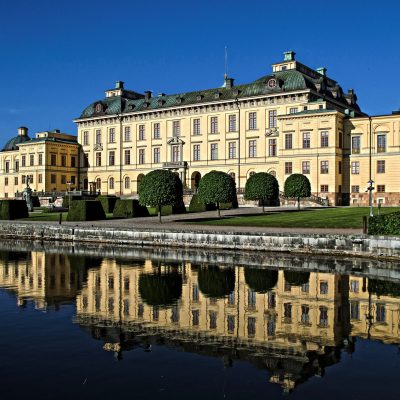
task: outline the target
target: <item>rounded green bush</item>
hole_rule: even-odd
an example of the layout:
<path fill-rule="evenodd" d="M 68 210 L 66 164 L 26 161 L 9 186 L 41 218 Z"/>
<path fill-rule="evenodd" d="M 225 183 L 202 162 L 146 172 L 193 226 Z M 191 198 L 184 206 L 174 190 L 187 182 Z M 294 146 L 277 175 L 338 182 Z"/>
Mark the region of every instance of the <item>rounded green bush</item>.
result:
<path fill-rule="evenodd" d="M 303 198 L 311 196 L 311 185 L 309 179 L 305 175 L 301 174 L 291 174 L 286 180 L 284 186 L 284 196 L 291 198 Z"/>
<path fill-rule="evenodd" d="M 284 271 L 284 277 L 286 282 L 293 286 L 303 286 L 301 285 L 306 284 L 309 282 L 310 274 L 309 272 L 291 271 Z"/>
<path fill-rule="evenodd" d="M 202 177 L 199 184 L 198 190 L 198 194 L 199 200 L 206 204 L 210 204 L 212 203 L 217 204 L 217 206 L 221 203 L 234 203 L 236 196 L 236 186 L 234 181 L 231 176 L 223 172 L 213 170 Z"/>
<path fill-rule="evenodd" d="M 200 291 L 207 297 L 219 298 L 227 296 L 234 290 L 235 286 L 235 272 L 232 268 L 221 269 L 217 266 L 210 266 L 206 267 L 201 267 L 198 271 L 198 282 Z"/>
<path fill-rule="evenodd" d="M 278 279 L 278 271 L 274 270 L 261 269 L 251 268 L 245 268 L 245 280 L 247 285 L 254 291 L 258 293 L 265 293 L 272 289 L 276 286 Z"/>
<path fill-rule="evenodd" d="M 263 172 L 259 172 L 251 176 L 247 181 L 245 187 L 245 192 L 244 196 L 246 200 L 255 200 L 270 201 L 277 202 L 279 198 L 279 185 L 277 179 L 272 175 L 268 173 Z"/>
<path fill-rule="evenodd" d="M 181 297 L 182 291 L 182 276 L 176 272 L 170 272 L 168 273 L 142 274 L 139 277 L 139 292 L 142 299 L 145 303 L 151 306 L 168 306 L 174 304 Z"/>

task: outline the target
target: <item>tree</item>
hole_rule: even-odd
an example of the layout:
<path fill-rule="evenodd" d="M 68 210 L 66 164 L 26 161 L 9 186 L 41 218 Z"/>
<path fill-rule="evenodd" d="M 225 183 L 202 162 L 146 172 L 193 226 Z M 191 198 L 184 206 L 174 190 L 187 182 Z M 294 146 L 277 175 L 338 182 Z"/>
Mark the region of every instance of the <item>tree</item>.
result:
<path fill-rule="evenodd" d="M 221 298 L 227 296 L 234 290 L 235 286 L 235 272 L 233 269 L 229 268 L 222 269 L 217 266 L 209 266 L 205 267 L 201 267 L 198 271 L 198 282 L 200 291 L 207 297 L 217 298 Z"/>
<path fill-rule="evenodd" d="M 288 270 L 284 271 L 284 277 L 286 282 L 293 286 L 303 286 L 301 285 L 306 284 L 309 282 L 310 274 L 309 272 L 293 271 Z"/>
<path fill-rule="evenodd" d="M 271 290 L 276 286 L 278 279 L 278 270 L 272 270 L 256 268 L 246 268 L 244 272 L 246 284 L 254 291 L 258 293 L 266 293 Z"/>
<path fill-rule="evenodd" d="M 284 186 L 284 196 L 291 198 L 297 198 L 298 202 L 298 208 L 300 211 L 300 198 L 309 197 L 311 194 L 311 187 L 309 179 L 305 175 L 299 174 L 291 174 L 286 180 Z"/>
<path fill-rule="evenodd" d="M 220 217 L 220 203 L 229 203 L 235 201 L 236 191 L 236 186 L 234 181 L 232 177 L 224 172 L 218 171 L 213 170 L 202 177 L 199 184 L 198 191 L 198 197 L 203 203 L 208 204 L 215 203 L 217 207 L 218 217 Z"/>
<path fill-rule="evenodd" d="M 276 201 L 279 197 L 279 186 L 278 182 L 274 176 L 268 173 L 261 172 L 253 175 L 247 180 L 245 187 L 245 192 L 244 196 L 246 200 L 261 200 L 264 213 L 264 209 L 265 201 Z"/>
<path fill-rule="evenodd" d="M 183 191 L 182 182 L 176 174 L 168 170 L 154 170 L 144 176 L 141 181 L 139 193 L 139 203 L 144 206 L 156 207 L 158 212 L 159 220 L 161 223 L 161 209 L 163 205 L 179 205 L 183 203 Z"/>

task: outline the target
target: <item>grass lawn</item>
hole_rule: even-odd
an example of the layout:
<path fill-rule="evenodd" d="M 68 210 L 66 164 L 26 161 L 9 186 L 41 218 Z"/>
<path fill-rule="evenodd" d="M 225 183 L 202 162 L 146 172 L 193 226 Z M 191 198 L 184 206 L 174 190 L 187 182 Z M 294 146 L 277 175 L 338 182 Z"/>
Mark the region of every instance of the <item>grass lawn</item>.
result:
<path fill-rule="evenodd" d="M 355 228 L 362 228 L 362 217 L 369 215 L 369 207 L 350 207 L 347 208 L 317 209 L 309 211 L 279 211 L 256 215 L 241 216 L 218 219 L 203 220 L 198 223 L 210 225 L 244 226 L 276 227 L 317 228 L 342 228 L 346 229 Z M 390 213 L 400 211 L 400 207 L 389 207 L 385 208 L 381 208 L 381 214 Z M 374 215 L 377 215 L 378 209 L 374 207 Z"/>

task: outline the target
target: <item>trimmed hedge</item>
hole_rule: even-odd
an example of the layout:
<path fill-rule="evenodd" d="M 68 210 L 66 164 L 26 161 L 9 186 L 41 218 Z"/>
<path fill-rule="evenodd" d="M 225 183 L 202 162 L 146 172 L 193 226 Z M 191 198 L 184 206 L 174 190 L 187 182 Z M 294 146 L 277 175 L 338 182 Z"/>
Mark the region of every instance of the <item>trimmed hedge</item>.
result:
<path fill-rule="evenodd" d="M 71 202 L 77 200 L 82 200 L 82 196 L 69 196 L 67 195 L 63 197 L 62 206 L 64 208 L 69 208 L 69 201 L 71 197 Z"/>
<path fill-rule="evenodd" d="M 391 213 L 378 216 L 370 217 L 368 223 L 368 234 L 373 235 L 400 235 L 400 212 Z"/>
<path fill-rule="evenodd" d="M 115 196 L 111 195 L 106 195 L 108 196 L 99 196 L 95 199 L 99 201 L 100 201 L 101 204 L 105 213 L 113 213 L 116 203 L 119 198 Z"/>
<path fill-rule="evenodd" d="M 106 217 L 102 206 L 100 202 L 96 200 L 75 200 L 71 202 L 67 217 L 67 221 L 85 221 L 102 220 L 106 219 Z"/>
<path fill-rule="evenodd" d="M 0 200 L 0 220 L 12 220 L 24 218 L 28 218 L 29 216 L 28 209 L 25 200 L 17 200 L 12 199 L 8 200 Z"/>
<path fill-rule="evenodd" d="M 195 194 L 194 196 L 193 194 L 191 201 L 190 200 L 189 211 L 192 212 L 199 212 L 216 210 L 216 206 L 214 203 L 210 204 L 206 204 L 200 200 L 197 194 Z"/>
<path fill-rule="evenodd" d="M 145 206 L 141 206 L 138 200 L 128 199 L 117 199 L 113 211 L 113 217 L 118 218 L 125 218 L 142 217 L 149 216 L 148 210 Z"/>

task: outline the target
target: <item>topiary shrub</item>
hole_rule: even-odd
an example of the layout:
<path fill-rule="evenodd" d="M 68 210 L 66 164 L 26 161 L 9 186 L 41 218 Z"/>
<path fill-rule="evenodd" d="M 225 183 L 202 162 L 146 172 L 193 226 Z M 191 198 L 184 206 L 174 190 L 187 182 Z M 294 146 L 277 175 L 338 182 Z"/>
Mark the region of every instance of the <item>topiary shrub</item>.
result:
<path fill-rule="evenodd" d="M 67 221 L 83 221 L 102 220 L 106 219 L 106 217 L 102 206 L 100 202 L 96 200 L 75 200 L 71 202 L 67 217 Z"/>
<path fill-rule="evenodd" d="M 200 200 L 197 194 L 196 194 L 194 195 L 193 195 L 189 205 L 189 211 L 192 212 L 199 212 L 216 210 L 216 205 L 212 203 L 213 204 L 206 204 Z"/>
<path fill-rule="evenodd" d="M 111 195 L 102 195 L 104 196 L 99 196 L 96 198 L 101 204 L 105 213 L 113 213 L 114 209 L 116 203 L 119 198 L 115 196 Z"/>
<path fill-rule="evenodd" d="M 181 297 L 182 291 L 182 275 L 176 272 L 171 272 L 167 273 L 143 274 L 139 275 L 139 293 L 143 301 L 150 306 L 166 306 L 173 305 Z"/>
<path fill-rule="evenodd" d="M 118 218 L 125 218 L 144 217 L 149 216 L 149 210 L 144 206 L 140 205 L 139 200 L 129 199 L 117 199 L 115 206 L 113 210 L 113 217 Z"/>
<path fill-rule="evenodd" d="M 232 268 L 221 269 L 217 266 L 210 266 L 206 267 L 201 267 L 198 271 L 198 282 L 200 291 L 207 297 L 219 298 L 227 296 L 234 290 L 235 286 L 235 272 Z"/>
<path fill-rule="evenodd" d="M 289 198 L 297 198 L 298 202 L 298 208 L 300 211 L 300 198 L 310 197 L 311 193 L 311 185 L 309 179 L 305 175 L 299 174 L 291 174 L 286 180 L 284 186 L 284 195 Z"/>
<path fill-rule="evenodd" d="M 279 185 L 277 179 L 272 175 L 268 173 L 261 172 L 250 176 L 246 183 L 245 187 L 245 191 L 244 198 L 247 200 L 258 200 L 262 202 L 263 212 L 265 211 L 264 208 L 265 202 L 277 203 L 279 196 Z"/>
<path fill-rule="evenodd" d="M 24 218 L 28 218 L 29 216 L 28 209 L 25 200 L 15 200 L 0 200 L 0 220 L 12 220 Z"/>
<path fill-rule="evenodd" d="M 368 221 L 368 234 L 373 235 L 400 235 L 400 212 L 391 213 L 378 216 L 370 217 Z"/>
<path fill-rule="evenodd" d="M 260 293 L 265 293 L 272 289 L 276 286 L 278 279 L 278 271 L 274 270 L 259 269 L 253 268 L 245 268 L 245 280 L 247 285 L 254 291 Z"/>
<path fill-rule="evenodd" d="M 62 207 L 65 208 L 69 208 L 69 203 L 71 198 L 71 202 L 77 200 L 82 200 L 82 196 L 69 196 L 67 195 L 63 197 L 62 203 Z"/>
<path fill-rule="evenodd" d="M 39 197 L 37 196 L 32 196 L 31 198 L 33 207 L 36 208 L 41 206 L 40 203 Z"/>
<path fill-rule="evenodd" d="M 309 282 L 310 274 L 309 272 L 291 271 L 284 271 L 284 277 L 286 282 L 293 286 L 303 286 L 301 285 L 306 284 Z"/>

